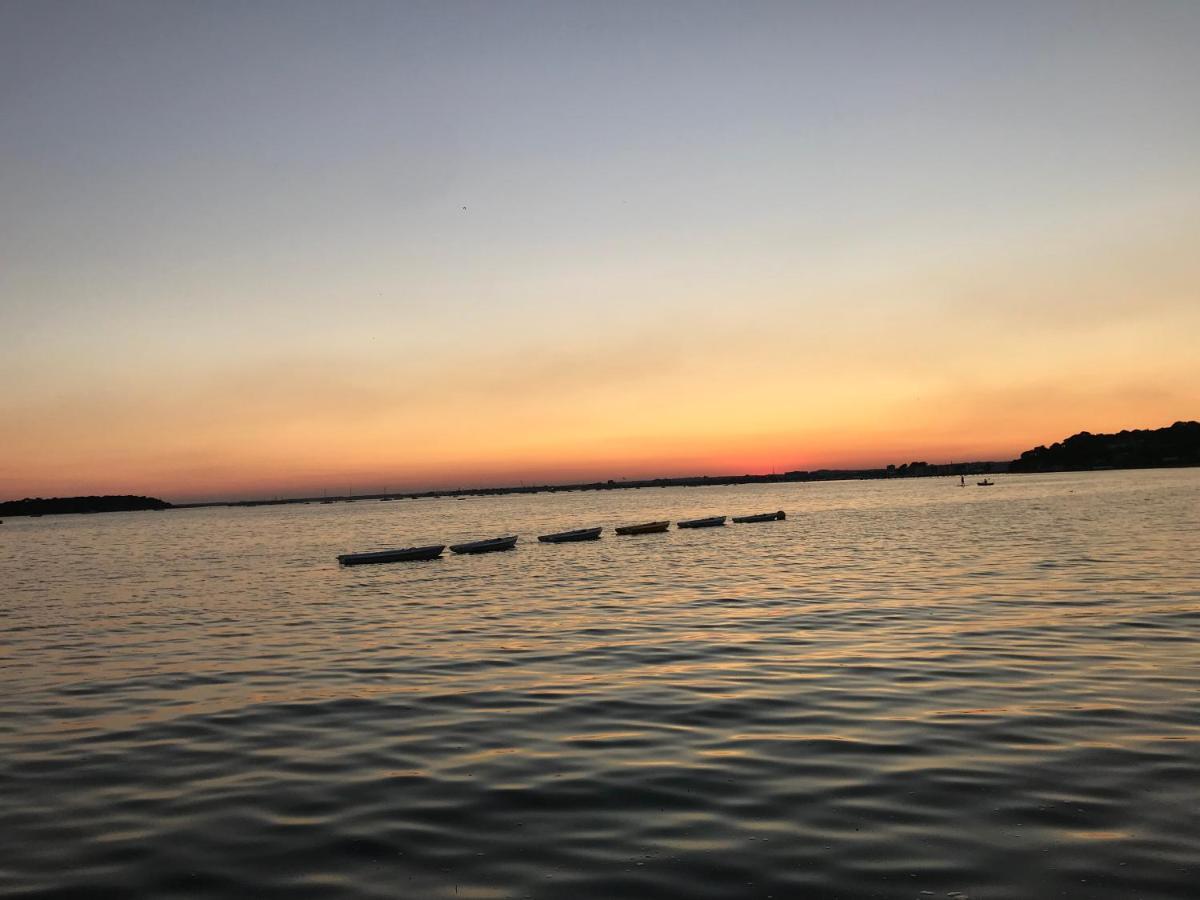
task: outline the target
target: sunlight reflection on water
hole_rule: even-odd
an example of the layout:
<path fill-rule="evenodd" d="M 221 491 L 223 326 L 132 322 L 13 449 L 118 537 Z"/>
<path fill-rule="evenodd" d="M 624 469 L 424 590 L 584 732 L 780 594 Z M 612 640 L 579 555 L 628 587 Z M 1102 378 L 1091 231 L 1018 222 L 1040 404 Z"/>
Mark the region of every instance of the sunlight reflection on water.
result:
<path fill-rule="evenodd" d="M 1200 561 L 1200 471 L 1001 477 L 994 489 L 961 489 L 950 479 L 622 491 L 476 499 L 11 519 L 0 534 L 3 611 L 0 895 L 564 897 L 897 896 L 1191 896 L 1200 849 Z M 515 552 L 341 570 L 336 553 L 516 533 L 523 537 Z M 783 509 L 787 521 L 625 538 L 610 533 L 618 523 Z M 535 534 L 596 524 L 610 529 L 595 544 L 539 545 Z"/>

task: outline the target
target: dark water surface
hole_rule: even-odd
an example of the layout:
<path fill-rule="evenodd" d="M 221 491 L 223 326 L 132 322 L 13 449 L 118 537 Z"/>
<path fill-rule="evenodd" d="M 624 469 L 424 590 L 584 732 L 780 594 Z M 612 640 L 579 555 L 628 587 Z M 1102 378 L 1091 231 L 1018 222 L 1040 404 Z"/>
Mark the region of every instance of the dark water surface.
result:
<path fill-rule="evenodd" d="M 951 479 L 694 489 L 12 519 L 0 528 L 0 896 L 156 897 L 705 898 L 746 897 L 1196 898 L 1200 870 L 1200 470 L 1001 477 L 994 488 L 959 488 Z M 779 508 L 790 512 L 786 522 L 553 546 L 532 539 L 551 529 Z M 519 532 L 515 552 L 339 570 L 337 552 Z"/>

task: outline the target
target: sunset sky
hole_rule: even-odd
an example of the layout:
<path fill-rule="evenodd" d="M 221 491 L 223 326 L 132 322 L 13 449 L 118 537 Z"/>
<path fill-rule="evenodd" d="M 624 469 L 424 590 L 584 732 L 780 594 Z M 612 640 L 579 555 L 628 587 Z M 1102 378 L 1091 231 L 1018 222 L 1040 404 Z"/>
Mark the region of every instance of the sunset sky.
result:
<path fill-rule="evenodd" d="M 1004 458 L 1077 431 L 1163 426 L 1200 412 L 1200 2 L 599 3 L 0 2 L 0 498 L 139 492 L 179 500 L 642 476 Z"/>

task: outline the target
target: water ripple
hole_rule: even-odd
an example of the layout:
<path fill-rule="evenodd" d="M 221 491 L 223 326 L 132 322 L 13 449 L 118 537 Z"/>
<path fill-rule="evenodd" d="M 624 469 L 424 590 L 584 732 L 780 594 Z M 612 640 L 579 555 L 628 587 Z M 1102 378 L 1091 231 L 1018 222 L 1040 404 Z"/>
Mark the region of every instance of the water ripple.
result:
<path fill-rule="evenodd" d="M 0 667 L 0 897 L 678 898 L 782 897 L 1191 898 L 1200 857 L 1200 475 L 1184 471 L 1021 477 L 973 493 L 943 479 L 606 493 L 11 520 L 0 537 L 0 575 L 4 582 Z M 556 547 L 523 542 L 514 553 L 417 565 L 338 569 L 332 557 L 349 549 L 512 531 L 527 535 L 585 524 L 787 508 L 787 522 Z"/>

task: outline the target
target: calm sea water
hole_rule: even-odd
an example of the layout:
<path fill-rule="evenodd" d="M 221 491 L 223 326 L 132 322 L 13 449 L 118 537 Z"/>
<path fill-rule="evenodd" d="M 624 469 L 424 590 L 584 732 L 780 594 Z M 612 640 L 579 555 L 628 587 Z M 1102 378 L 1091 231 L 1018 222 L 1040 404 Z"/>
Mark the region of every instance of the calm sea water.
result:
<path fill-rule="evenodd" d="M 1200 875 L 1200 470 L 999 477 L 995 488 L 960 488 L 950 479 L 618 492 L 13 519 L 0 527 L 0 897 L 726 898 L 730 897 L 1195 898 Z M 533 535 L 557 528 L 787 509 L 788 521 L 558 546 L 536 544 Z M 340 570 L 337 552 L 513 533 L 523 536 L 515 552 Z"/>

